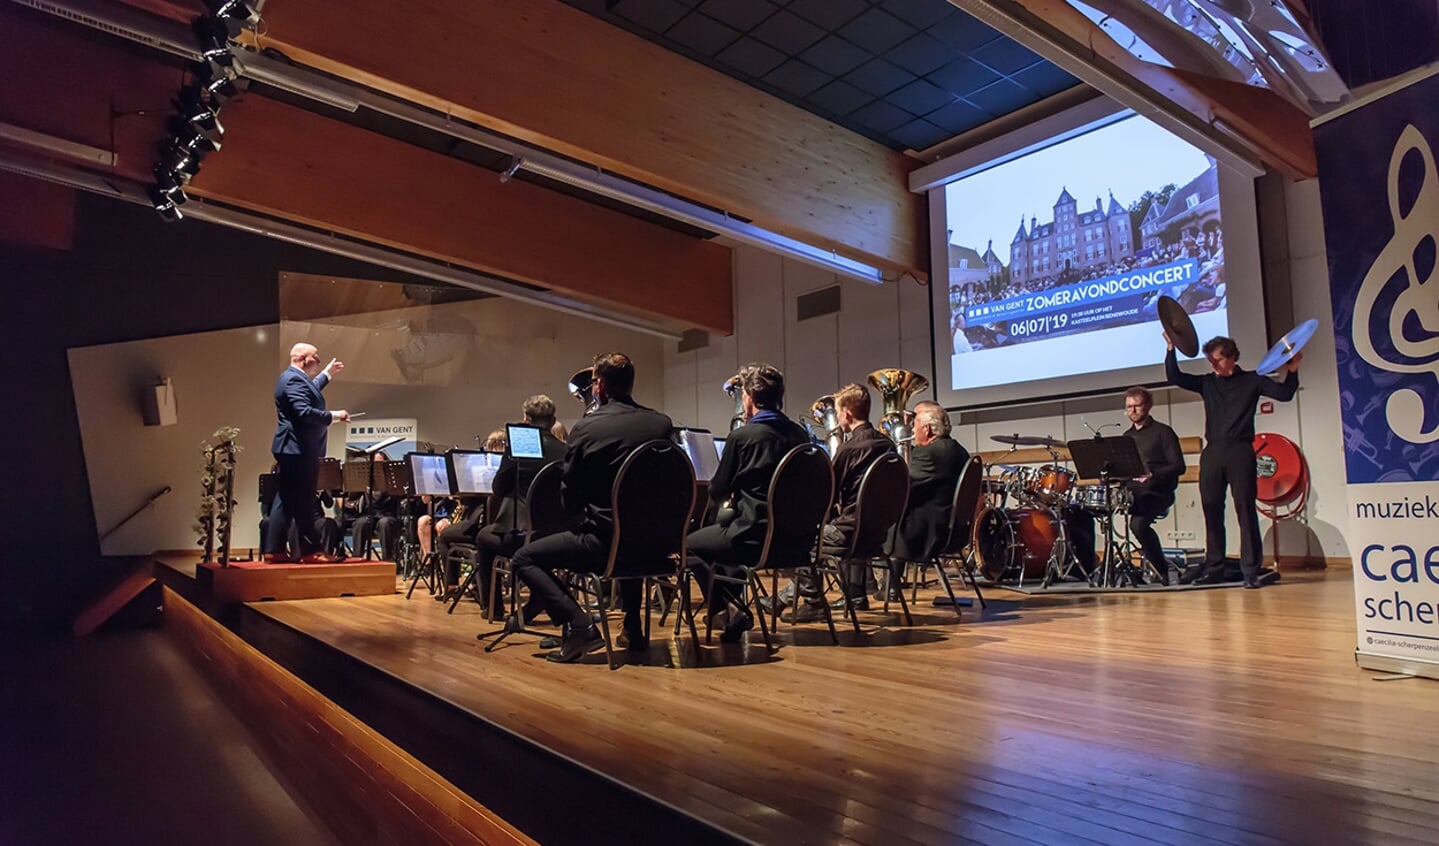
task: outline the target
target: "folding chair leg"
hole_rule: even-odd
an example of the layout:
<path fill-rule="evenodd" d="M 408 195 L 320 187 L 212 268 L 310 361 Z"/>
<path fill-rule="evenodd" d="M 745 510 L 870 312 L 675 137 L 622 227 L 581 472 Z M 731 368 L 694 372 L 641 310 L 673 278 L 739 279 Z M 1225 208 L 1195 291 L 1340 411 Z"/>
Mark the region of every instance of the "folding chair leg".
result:
<path fill-rule="evenodd" d="M 935 565 L 943 586 L 958 619 L 962 620 L 962 610 L 955 596 L 950 582 L 943 566 L 942 562 Z"/>
<path fill-rule="evenodd" d="M 746 569 L 747 581 L 750 585 L 750 597 L 746 607 L 752 607 L 761 629 L 763 639 L 768 653 L 772 653 L 776 650 L 770 637 L 769 630 L 765 622 L 763 610 L 759 603 L 759 599 L 763 592 L 762 586 L 758 575 L 755 570 Z"/>
<path fill-rule="evenodd" d="M 473 592 L 477 604 L 483 604 L 479 593 L 480 589 L 478 583 L 478 570 L 477 564 L 472 566 L 464 581 L 460 585 L 446 613 L 453 614 L 461 599 L 469 589 Z"/>
<path fill-rule="evenodd" d="M 895 593 L 898 597 L 902 612 L 905 618 L 907 626 L 914 626 L 913 621 L 909 606 L 903 594 L 902 588 L 897 588 Z M 891 575 L 891 579 L 900 581 L 902 584 L 902 576 L 907 566 L 908 562 L 900 562 L 897 568 L 892 564 L 889 569 Z M 886 587 L 886 606 L 888 602 L 889 591 Z"/>
<path fill-rule="evenodd" d="M 697 659 L 699 652 L 699 640 L 694 618 L 694 610 L 688 583 L 687 581 L 680 597 L 681 611 L 677 612 L 676 629 L 678 635 L 679 616 L 683 616 L 687 619 L 691 637 L 691 642 L 694 647 Z"/>
<path fill-rule="evenodd" d="M 960 559 L 959 569 L 963 579 L 967 579 L 971 587 L 974 591 L 982 609 L 988 608 L 987 606 L 974 573 L 971 563 L 968 559 Z"/>

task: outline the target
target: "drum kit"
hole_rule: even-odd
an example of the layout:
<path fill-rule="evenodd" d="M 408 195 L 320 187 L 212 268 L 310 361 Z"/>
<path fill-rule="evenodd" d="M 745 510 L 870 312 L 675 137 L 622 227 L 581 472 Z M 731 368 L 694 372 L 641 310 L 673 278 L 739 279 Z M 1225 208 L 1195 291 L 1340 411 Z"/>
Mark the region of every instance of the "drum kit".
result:
<path fill-rule="evenodd" d="M 1125 527 L 1131 503 L 1130 491 L 1125 482 L 1145 472 L 1131 438 L 1097 438 L 1066 442 L 1048 436 L 992 435 L 991 440 L 1011 446 L 1011 454 L 1021 447 L 1043 447 L 1049 451 L 1050 462 L 1037 467 L 1012 463 L 991 463 L 974 525 L 971 548 L 980 573 L 991 581 L 1023 584 L 1037 580 L 1046 588 L 1053 582 L 1087 576 L 1090 585 L 1111 587 L 1144 585 L 1148 562 L 1144 562 Z M 1084 512 L 1102 525 L 1103 554 L 1092 571 L 1085 575 L 1070 538 L 1066 513 Z M 1160 322 L 1174 346 L 1188 358 L 1199 355 L 1200 346 L 1195 328 L 1185 309 L 1171 297 L 1161 296 L 1157 304 Z M 1317 321 L 1308 319 L 1280 338 L 1255 368 L 1259 374 L 1274 374 L 1298 355 L 1317 330 Z M 1081 474 L 1062 463 L 1058 450 L 1067 446 L 1076 464 L 1100 483 L 1078 484 Z"/>

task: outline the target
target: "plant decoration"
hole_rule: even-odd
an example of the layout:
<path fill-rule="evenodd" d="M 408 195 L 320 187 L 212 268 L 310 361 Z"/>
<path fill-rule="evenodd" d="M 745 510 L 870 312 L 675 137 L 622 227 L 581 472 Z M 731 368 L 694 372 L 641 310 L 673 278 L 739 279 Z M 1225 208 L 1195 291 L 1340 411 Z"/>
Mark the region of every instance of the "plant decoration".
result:
<path fill-rule="evenodd" d="M 215 443 L 207 441 L 201 443 L 202 465 L 202 494 L 194 528 L 197 536 L 197 544 L 203 548 L 203 561 L 208 563 L 216 560 L 217 543 L 220 566 L 229 566 L 231 531 L 234 503 L 233 494 L 236 457 L 242 448 L 236 443 L 239 433 L 237 427 L 221 427 L 210 437 Z"/>

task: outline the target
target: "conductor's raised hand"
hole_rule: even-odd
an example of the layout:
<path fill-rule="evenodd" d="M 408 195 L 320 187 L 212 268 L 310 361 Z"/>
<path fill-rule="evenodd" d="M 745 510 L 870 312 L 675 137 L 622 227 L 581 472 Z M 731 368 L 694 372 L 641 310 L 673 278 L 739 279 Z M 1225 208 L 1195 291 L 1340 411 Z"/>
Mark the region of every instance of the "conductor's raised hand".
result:
<path fill-rule="evenodd" d="M 342 372 L 344 368 L 343 362 L 336 358 L 332 358 L 324 369 L 325 373 L 332 378 Z"/>

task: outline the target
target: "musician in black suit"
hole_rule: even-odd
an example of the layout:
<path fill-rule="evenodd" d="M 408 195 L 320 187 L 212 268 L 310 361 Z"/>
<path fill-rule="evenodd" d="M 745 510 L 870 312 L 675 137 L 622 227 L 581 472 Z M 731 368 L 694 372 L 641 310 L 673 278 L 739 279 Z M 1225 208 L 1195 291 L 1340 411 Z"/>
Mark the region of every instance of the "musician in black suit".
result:
<path fill-rule="evenodd" d="M 840 428 L 845 432 L 845 439 L 833 456 L 835 483 L 835 517 L 823 527 L 821 549 L 828 554 L 842 553 L 849 545 L 856 527 L 859 489 L 866 470 L 882 456 L 896 453 L 895 442 L 870 424 L 871 398 L 868 389 L 858 384 L 849 384 L 834 395 Z M 866 582 L 874 577 L 864 564 L 849 565 L 844 575 L 846 590 L 858 610 L 868 610 Z M 823 619 L 819 610 L 817 592 L 806 585 L 799 585 L 800 592 L 807 596 L 806 606 L 795 610 L 794 621 L 801 622 Z M 793 584 L 782 593 L 781 602 L 792 601 Z M 843 598 L 836 603 L 843 606 Z"/>
<path fill-rule="evenodd" d="M 1124 434 L 1135 440 L 1146 470 L 1146 474 L 1126 483 L 1132 497 L 1129 512 L 1129 529 L 1139 542 L 1144 556 L 1155 568 L 1164 584 L 1168 583 L 1169 563 L 1163 554 L 1161 541 L 1152 524 L 1173 506 L 1179 480 L 1186 468 L 1180 441 L 1173 429 L 1149 416 L 1153 406 L 1153 395 L 1144 387 L 1134 387 L 1125 392 L 1125 412 L 1132 425 Z"/>
<path fill-rule="evenodd" d="M 711 567 L 721 576 L 739 577 L 739 565 L 753 565 L 759 560 L 768 528 L 766 506 L 771 480 L 781 460 L 792 448 L 809 443 L 807 431 L 781 413 L 784 393 L 784 374 L 768 364 L 750 364 L 740 370 L 739 377 L 746 424 L 730 432 L 718 467 L 709 485 L 710 498 L 726 505 L 720 509 L 720 522 L 689 534 L 687 541 L 689 567 L 694 571 L 702 590 L 707 590 Z M 721 642 L 736 642 L 753 624 L 753 617 L 743 605 L 736 585 L 719 581 L 707 599 L 712 612 L 723 617 Z"/>
<path fill-rule="evenodd" d="M 295 520 L 299 530 L 299 548 L 292 553 L 306 561 L 336 561 L 326 550 L 316 528 L 316 520 L 320 515 L 317 490 L 320 462 L 326 455 L 327 428 L 335 421 L 348 421 L 350 415 L 344 410 L 327 411 L 322 392 L 333 376 L 344 370 L 344 364 L 335 358 L 322 368 L 317 348 L 301 341 L 290 350 L 290 366 L 278 378 L 274 392 L 278 423 L 271 449 L 277 465 L 277 495 L 265 541 L 266 561 L 293 560 L 283 552 L 290 519 Z"/>
<path fill-rule="evenodd" d="M 546 655 L 549 660 L 568 664 L 605 644 L 587 611 L 571 598 L 554 573 L 559 569 L 583 572 L 600 572 L 606 565 L 613 532 L 611 492 L 620 467 L 631 451 L 649 441 L 671 437 L 672 421 L 665 415 L 633 401 L 634 366 L 626 354 L 612 353 L 597 356 L 594 363 L 594 393 L 600 406 L 582 418 L 571 431 L 563 466 L 562 491 L 565 508 L 580 519 L 575 528 L 532 541 L 519 549 L 512 558 L 516 577 L 530 587 L 532 607 L 545 609 L 553 621 L 565 626 L 559 650 Z M 632 651 L 648 649 L 640 615 L 643 608 L 642 587 L 637 579 L 621 582 L 621 597 L 625 609 L 624 632 Z"/>
<path fill-rule="evenodd" d="M 492 509 L 494 521 L 477 529 L 470 536 L 456 535 L 464 524 L 455 524 L 440 535 L 441 559 L 448 561 L 448 545 L 461 537 L 476 546 L 476 582 L 483 597 L 488 601 L 486 590 L 490 582 L 494 559 L 500 555 L 511 556 L 520 547 L 524 532 L 528 529 L 528 516 L 522 504 L 535 476 L 547 464 L 565 459 L 567 446 L 551 434 L 556 412 L 554 401 L 545 394 L 529 397 L 521 406 L 525 424 L 540 428 L 542 459 L 517 461 L 512 455 L 505 440 L 502 459 L 493 480 Z M 487 439 L 486 449 L 493 444 Z"/>
<path fill-rule="evenodd" d="M 893 556 L 899 561 L 928 561 L 943 551 L 942 547 L 948 540 L 955 489 L 970 457 L 966 448 L 950 437 L 951 425 L 949 417 L 943 407 L 933 401 L 923 401 L 916 404 L 914 411 L 914 443 L 909 456 L 910 491 L 907 509 L 895 537 Z M 894 594 L 899 585 L 891 584 L 890 595 Z"/>

